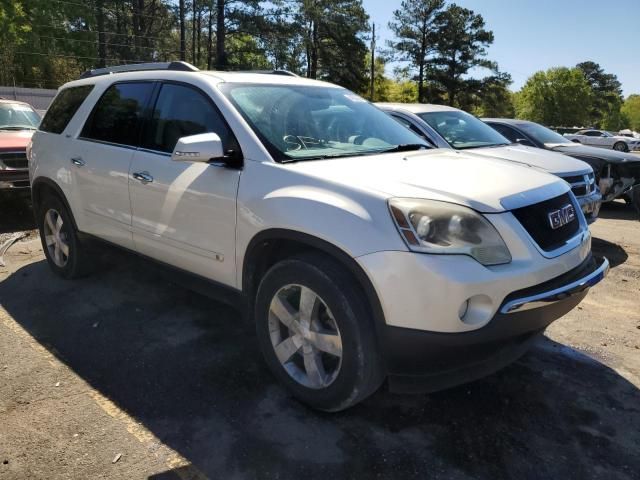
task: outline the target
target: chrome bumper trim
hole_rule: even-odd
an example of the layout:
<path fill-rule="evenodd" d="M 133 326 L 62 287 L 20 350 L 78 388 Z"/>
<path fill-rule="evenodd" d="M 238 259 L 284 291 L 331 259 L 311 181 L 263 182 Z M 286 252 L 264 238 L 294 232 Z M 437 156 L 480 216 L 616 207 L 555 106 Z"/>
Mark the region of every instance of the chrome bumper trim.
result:
<path fill-rule="evenodd" d="M 603 257 L 602 262 L 599 267 L 584 277 L 561 287 L 546 292 L 518 299 L 512 300 L 502 306 L 500 313 L 505 314 L 512 313 L 541 307 L 564 300 L 576 294 L 583 292 L 601 281 L 608 273 L 610 266 L 607 258 Z"/>

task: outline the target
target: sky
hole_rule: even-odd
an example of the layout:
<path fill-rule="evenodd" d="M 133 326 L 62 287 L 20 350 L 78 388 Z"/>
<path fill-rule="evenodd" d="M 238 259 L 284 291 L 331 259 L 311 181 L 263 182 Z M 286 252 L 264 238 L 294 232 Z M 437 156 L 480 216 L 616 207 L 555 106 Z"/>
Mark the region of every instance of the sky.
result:
<path fill-rule="evenodd" d="M 494 31 L 494 43 L 488 48 L 488 59 L 498 62 L 500 70 L 510 73 L 513 79 L 512 90 L 518 91 L 530 76 L 537 71 L 559 66 L 574 66 L 581 61 L 592 60 L 601 65 L 607 73 L 614 73 L 622 84 L 625 97 L 633 93 L 640 93 L 640 0 L 619 0 L 613 1 L 591 0 L 455 0 L 457 4 L 482 15 L 488 29 Z M 377 47 L 386 46 L 386 40 L 391 39 L 392 35 L 387 26 L 395 9 L 399 8 L 401 0 L 362 0 L 365 8 L 376 25 Z"/>

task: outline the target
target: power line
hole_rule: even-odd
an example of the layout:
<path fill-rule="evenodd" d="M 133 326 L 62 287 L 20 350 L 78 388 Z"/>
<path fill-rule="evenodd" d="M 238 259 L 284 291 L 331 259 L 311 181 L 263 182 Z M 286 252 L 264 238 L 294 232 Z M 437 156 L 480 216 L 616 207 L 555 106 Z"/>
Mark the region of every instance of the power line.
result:
<path fill-rule="evenodd" d="M 115 36 L 122 36 L 140 38 L 149 39 L 164 40 L 167 38 L 165 37 L 145 36 L 125 33 L 120 33 L 108 31 L 92 30 L 70 30 L 66 28 L 62 27 L 58 27 L 53 25 L 43 24 L 33 24 L 30 26 L 37 27 L 50 28 L 52 29 L 64 31 L 68 33 L 89 33 L 96 34 L 100 33 L 107 34 Z"/>
<path fill-rule="evenodd" d="M 44 36 L 38 35 L 39 38 L 64 41 L 88 43 L 95 45 L 99 43 L 97 40 L 86 40 L 70 38 L 56 37 Z M 105 40 L 104 44 L 110 47 L 119 46 L 133 48 L 143 49 L 147 49 L 157 51 L 159 48 L 153 47 L 136 46 L 131 44 L 124 44 L 112 43 Z"/>
<path fill-rule="evenodd" d="M 15 54 L 26 55 L 47 56 L 51 56 L 65 58 L 81 59 L 96 60 L 102 60 L 102 59 L 98 57 L 94 57 L 74 55 L 67 55 L 51 53 L 27 52 L 16 51 Z M 149 59 L 124 60 L 121 58 L 111 57 L 107 57 L 103 59 L 109 61 L 113 60 L 119 62 L 127 62 L 125 64 L 145 63 L 151 61 Z"/>

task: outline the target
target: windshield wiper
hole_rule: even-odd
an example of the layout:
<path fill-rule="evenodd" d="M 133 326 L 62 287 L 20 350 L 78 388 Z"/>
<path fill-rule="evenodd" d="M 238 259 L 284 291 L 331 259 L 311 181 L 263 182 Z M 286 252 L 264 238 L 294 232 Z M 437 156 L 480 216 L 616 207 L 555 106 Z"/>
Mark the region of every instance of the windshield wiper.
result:
<path fill-rule="evenodd" d="M 340 154 L 329 154 L 312 156 L 304 157 L 297 157 L 287 158 L 280 160 L 280 163 L 292 163 L 300 161 L 320 160 L 329 159 L 334 159 L 350 157 L 363 156 L 379 153 L 381 151 L 367 151 L 365 152 L 355 152 Z"/>
<path fill-rule="evenodd" d="M 413 144 L 400 144 L 388 149 L 380 150 L 376 153 L 382 153 L 401 152 L 432 148 L 424 144 L 420 144 L 417 143 Z"/>
<path fill-rule="evenodd" d="M 17 130 L 35 130 L 38 128 L 31 126 L 0 126 L 0 130 L 12 130 L 10 131 Z"/>

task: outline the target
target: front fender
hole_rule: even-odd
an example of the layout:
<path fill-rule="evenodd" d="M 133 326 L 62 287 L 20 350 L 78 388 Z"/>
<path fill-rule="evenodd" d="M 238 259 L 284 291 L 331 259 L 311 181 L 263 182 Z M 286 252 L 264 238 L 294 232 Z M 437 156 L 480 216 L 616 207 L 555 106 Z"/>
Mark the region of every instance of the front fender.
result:
<path fill-rule="evenodd" d="M 334 184 L 323 186 L 321 180 L 310 178 L 296 178 L 296 182 L 289 182 L 284 179 L 257 178 L 245 173 L 241 179 L 238 197 L 237 222 L 237 240 L 236 263 L 238 267 L 243 266 L 245 253 L 252 239 L 262 231 L 276 229 L 299 232 L 331 244 L 353 258 L 378 251 L 389 250 L 408 250 L 395 227 L 384 197 Z M 242 267 L 238 269 L 238 286 L 242 285 Z"/>

